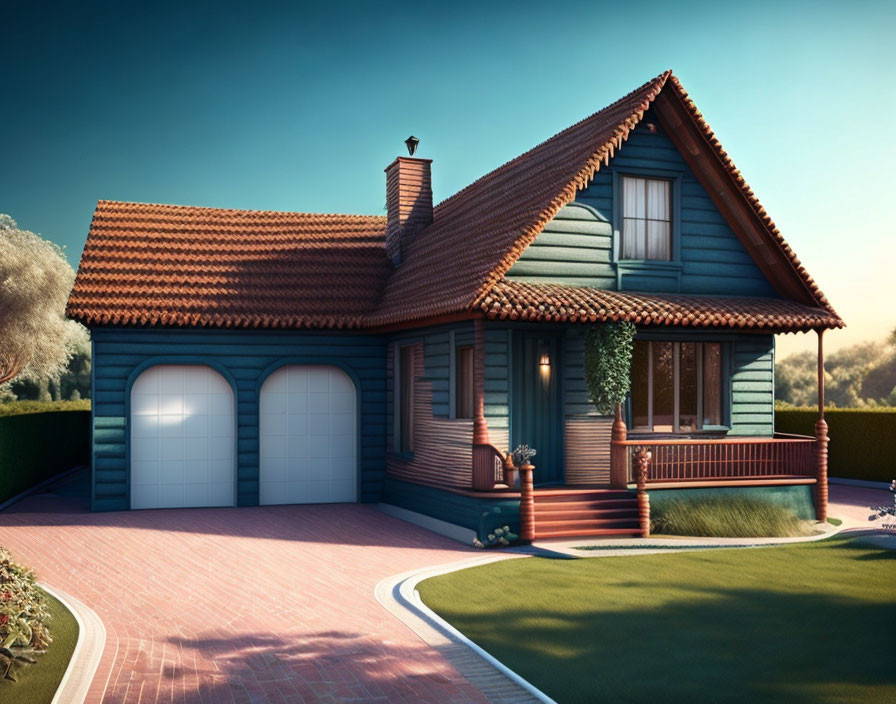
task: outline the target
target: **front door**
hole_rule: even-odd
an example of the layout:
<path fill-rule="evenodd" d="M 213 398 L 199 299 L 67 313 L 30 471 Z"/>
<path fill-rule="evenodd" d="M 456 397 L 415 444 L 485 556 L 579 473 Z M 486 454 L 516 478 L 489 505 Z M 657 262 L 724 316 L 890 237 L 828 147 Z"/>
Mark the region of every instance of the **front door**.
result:
<path fill-rule="evenodd" d="M 512 449 L 521 444 L 527 444 L 538 452 L 532 461 L 535 466 L 534 481 L 536 485 L 553 484 L 563 484 L 562 414 L 560 391 L 560 338 L 550 334 L 513 331 L 512 336 L 513 355 L 511 369 L 513 378 L 511 422 L 511 433 Z"/>

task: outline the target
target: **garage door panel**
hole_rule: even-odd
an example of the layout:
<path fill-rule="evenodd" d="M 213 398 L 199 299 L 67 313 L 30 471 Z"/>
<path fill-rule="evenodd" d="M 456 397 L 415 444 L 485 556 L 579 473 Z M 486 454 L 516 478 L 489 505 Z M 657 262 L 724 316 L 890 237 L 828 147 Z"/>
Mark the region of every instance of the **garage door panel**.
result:
<path fill-rule="evenodd" d="M 143 372 L 134 383 L 131 394 L 131 508 L 145 508 L 234 505 L 235 489 L 235 442 L 233 393 L 228 383 L 216 371 L 200 366 L 159 365 Z"/>
<path fill-rule="evenodd" d="M 356 426 L 356 401 L 354 384 L 346 374 L 335 367 L 287 366 L 276 371 L 264 382 L 260 400 L 260 500 L 262 504 L 283 503 L 311 503 L 355 501 L 357 493 Z"/>

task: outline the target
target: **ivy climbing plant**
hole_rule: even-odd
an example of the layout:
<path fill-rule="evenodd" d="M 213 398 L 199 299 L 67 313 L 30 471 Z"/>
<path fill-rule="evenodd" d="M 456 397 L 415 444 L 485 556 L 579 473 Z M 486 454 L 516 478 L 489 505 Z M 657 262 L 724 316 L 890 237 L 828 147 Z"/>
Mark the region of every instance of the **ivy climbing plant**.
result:
<path fill-rule="evenodd" d="M 606 415 L 612 415 L 618 406 L 623 403 L 630 388 L 633 347 L 636 328 L 632 322 L 622 321 L 590 326 L 586 332 L 585 345 L 584 376 L 590 399 L 599 413 Z"/>

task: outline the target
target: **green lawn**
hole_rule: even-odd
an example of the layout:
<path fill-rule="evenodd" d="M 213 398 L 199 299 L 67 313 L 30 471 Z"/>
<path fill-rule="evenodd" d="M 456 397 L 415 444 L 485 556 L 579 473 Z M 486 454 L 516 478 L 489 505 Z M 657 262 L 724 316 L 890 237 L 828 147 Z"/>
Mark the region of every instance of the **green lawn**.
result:
<path fill-rule="evenodd" d="M 559 702 L 736 702 L 781 701 L 793 702 L 896 702 L 896 664 L 893 659 L 893 632 L 896 627 L 896 553 L 841 538 L 822 542 L 770 548 L 723 550 L 571 560 L 533 558 L 504 561 L 426 580 L 417 587 L 424 602 L 493 655 Z"/>
<path fill-rule="evenodd" d="M 78 636 L 78 625 L 73 615 L 54 597 L 47 594 L 51 614 L 50 631 L 53 641 L 46 653 L 36 657 L 36 664 L 19 668 L 16 682 L 0 679 L 0 704 L 47 704 L 51 702 L 71 658 Z"/>

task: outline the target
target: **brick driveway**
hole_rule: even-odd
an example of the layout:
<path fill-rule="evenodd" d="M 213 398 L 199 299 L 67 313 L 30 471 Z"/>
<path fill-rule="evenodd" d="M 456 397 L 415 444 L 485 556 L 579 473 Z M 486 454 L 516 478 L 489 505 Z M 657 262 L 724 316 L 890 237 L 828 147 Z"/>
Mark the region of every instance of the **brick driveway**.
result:
<path fill-rule="evenodd" d="M 91 514 L 73 497 L 45 494 L 31 497 L 0 514 L 0 542 L 37 571 L 39 578 L 85 602 L 97 612 L 107 628 L 107 644 L 87 702 L 206 702 L 210 704 L 313 701 L 480 702 L 486 699 L 434 649 L 429 647 L 377 603 L 372 592 L 378 580 L 400 572 L 475 555 L 474 550 L 361 505 L 277 506 L 258 508 L 168 510 Z"/>

